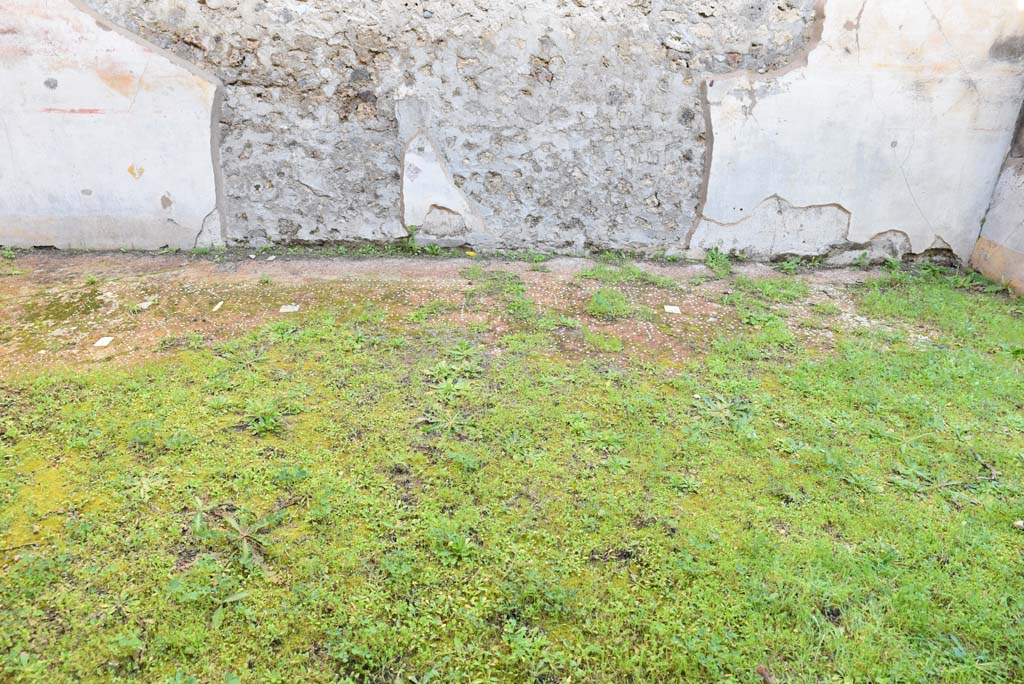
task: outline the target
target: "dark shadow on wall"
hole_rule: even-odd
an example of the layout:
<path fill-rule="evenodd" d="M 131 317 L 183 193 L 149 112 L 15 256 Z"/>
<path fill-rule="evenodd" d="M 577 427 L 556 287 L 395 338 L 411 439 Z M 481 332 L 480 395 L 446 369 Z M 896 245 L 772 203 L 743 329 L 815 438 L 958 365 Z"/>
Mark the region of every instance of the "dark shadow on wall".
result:
<path fill-rule="evenodd" d="M 1017 120 L 1015 135 L 1010 147 L 1009 158 L 1014 159 L 1024 158 L 1024 104 L 1023 104 Z"/>

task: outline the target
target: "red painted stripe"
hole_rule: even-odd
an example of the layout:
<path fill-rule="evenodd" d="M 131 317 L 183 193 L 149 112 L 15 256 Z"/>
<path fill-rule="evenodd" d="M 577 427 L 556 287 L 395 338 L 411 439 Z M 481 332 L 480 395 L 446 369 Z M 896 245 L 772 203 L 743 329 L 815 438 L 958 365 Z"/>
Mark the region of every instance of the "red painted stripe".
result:
<path fill-rule="evenodd" d="M 45 113 L 70 114 L 100 114 L 104 111 L 100 109 L 84 108 L 72 109 L 50 108 L 45 108 L 41 111 Z"/>

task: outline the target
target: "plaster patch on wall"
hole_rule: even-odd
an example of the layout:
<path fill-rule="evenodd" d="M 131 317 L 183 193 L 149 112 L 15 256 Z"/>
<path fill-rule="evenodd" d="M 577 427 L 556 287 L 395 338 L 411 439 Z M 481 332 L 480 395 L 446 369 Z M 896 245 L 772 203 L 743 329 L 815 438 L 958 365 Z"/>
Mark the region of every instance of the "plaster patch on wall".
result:
<path fill-rule="evenodd" d="M 223 245 L 219 220 L 219 132 L 211 124 L 219 115 L 218 82 L 175 57 L 124 32 L 73 0 L 6 0 L 0 7 L 0 24 L 14 29 L 0 36 L 0 92 L 13 95 L 0 100 L 0 139 L 7 143 L 0 151 L 0 243 L 17 246 L 50 245 L 75 248 L 129 248 L 192 247 L 205 224 L 219 228 L 206 239 Z M 174 205 L 164 206 L 161 197 L 175 197 Z"/>
<path fill-rule="evenodd" d="M 996 185 L 980 236 L 971 259 L 971 266 L 994 280 L 1005 283 L 1018 294 L 1024 294 L 1024 105 L 1017 118 L 1015 137 Z M 1006 51 L 1006 41 L 1000 41 L 1000 50 Z M 1021 41 L 1013 40 L 1011 45 L 1018 46 Z"/>
<path fill-rule="evenodd" d="M 964 260 L 971 254 L 1013 130 L 1024 82 L 1024 62 L 993 61 L 989 53 L 1007 54 L 1017 43 L 1010 37 L 1024 34 L 1024 16 L 1011 0 L 983 3 L 960 0 L 889 2 L 882 0 L 828 0 L 820 43 L 811 50 L 805 67 L 766 77 L 744 71 L 708 81 L 707 96 L 714 138 L 707 199 L 690 247 L 716 244 L 716 232 L 742 220 L 743 230 L 720 242 L 734 245 L 737 251 L 765 255 L 774 251 L 780 214 L 761 208 L 762 198 L 777 195 L 800 207 L 838 204 L 850 211 L 848 231 L 840 236 L 835 218 L 802 227 L 805 244 L 820 248 L 843 238 L 853 244 L 867 243 L 881 231 L 896 230 L 906 234 L 915 253 L 943 243 Z"/>
<path fill-rule="evenodd" d="M 482 219 L 463 193 L 456 185 L 437 147 L 425 132 L 419 130 L 406 145 L 402 157 L 402 212 L 404 225 L 415 230 L 417 239 L 422 242 L 453 246 L 466 244 L 483 245 L 487 242 Z"/>

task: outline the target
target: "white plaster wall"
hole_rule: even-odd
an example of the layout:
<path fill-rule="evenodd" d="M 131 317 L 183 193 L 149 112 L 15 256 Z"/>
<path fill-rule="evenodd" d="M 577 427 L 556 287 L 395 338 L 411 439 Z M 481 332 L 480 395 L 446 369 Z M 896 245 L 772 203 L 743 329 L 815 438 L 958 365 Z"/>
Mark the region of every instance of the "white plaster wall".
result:
<path fill-rule="evenodd" d="M 994 194 L 991 208 L 987 216 L 981 237 L 1024 254 L 1024 158 L 1016 158 L 1008 161 L 1000 177 Z"/>
<path fill-rule="evenodd" d="M 48 245 L 73 248 L 134 248 L 187 247 L 222 243 L 218 206 L 218 176 L 217 137 L 211 125 L 218 104 L 218 83 L 158 49 L 128 36 L 70 0 L 2 0 L 0 8 L 0 244 L 19 246 Z"/>
<path fill-rule="evenodd" d="M 822 254 L 839 245 L 865 243 L 890 230 L 905 233 L 914 252 L 948 246 L 964 260 L 970 256 L 1012 135 L 1024 88 L 1024 13 L 1016 0 L 827 0 L 821 40 L 808 54 L 807 63 L 776 74 L 737 73 L 708 82 L 708 105 L 713 137 L 706 203 L 689 246 L 700 249 L 719 246 L 759 257 L 783 253 Z M 848 221 L 834 211 L 818 222 L 814 237 L 793 248 L 784 234 L 793 222 L 761 207 L 777 197 L 785 201 L 787 213 L 834 205 L 848 212 Z"/>

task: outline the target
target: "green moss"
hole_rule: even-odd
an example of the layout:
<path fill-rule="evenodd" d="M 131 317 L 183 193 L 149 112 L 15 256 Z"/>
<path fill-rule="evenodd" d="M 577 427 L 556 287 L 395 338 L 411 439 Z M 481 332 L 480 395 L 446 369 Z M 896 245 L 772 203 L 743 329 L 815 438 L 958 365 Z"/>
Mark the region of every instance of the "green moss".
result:
<path fill-rule="evenodd" d="M 45 320 L 57 322 L 66 321 L 73 318 L 86 316 L 100 309 L 103 305 L 98 288 L 94 286 L 59 294 L 41 303 L 36 302 L 29 304 L 26 308 L 26 319 L 32 322 Z"/>
<path fill-rule="evenodd" d="M 527 295 L 513 277 L 473 272 L 474 302 L 500 301 L 500 331 L 402 319 L 356 290 L 232 340 L 171 350 L 135 368 L 72 371 L 26 369 L 0 387 L 0 679 L 25 682 L 303 682 L 387 681 L 578 682 L 758 681 L 757 664 L 768 666 L 777 681 L 1008 682 L 1024 679 L 1019 651 L 1020 533 L 1012 527 L 1024 503 L 1021 419 L 1024 319 L 1018 302 L 931 274 L 889 274 L 859 290 L 861 313 L 887 320 L 886 328 L 836 329 L 835 350 L 802 349 L 761 288 L 741 289 L 738 308 L 772 315 L 718 341 L 706 355 L 683 362 L 643 363 L 626 355 L 584 360 L 568 354 L 537 321 L 556 318 L 533 303 L 531 317 L 518 321 L 505 309 Z"/>

